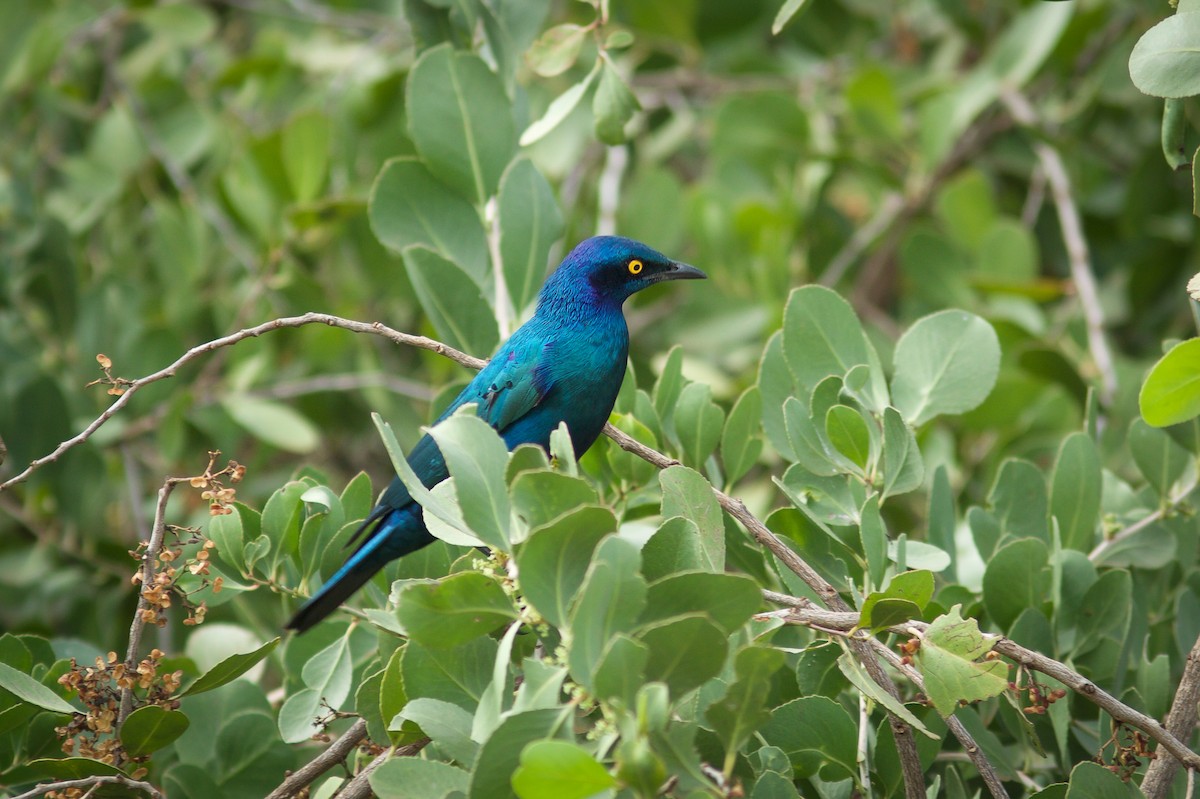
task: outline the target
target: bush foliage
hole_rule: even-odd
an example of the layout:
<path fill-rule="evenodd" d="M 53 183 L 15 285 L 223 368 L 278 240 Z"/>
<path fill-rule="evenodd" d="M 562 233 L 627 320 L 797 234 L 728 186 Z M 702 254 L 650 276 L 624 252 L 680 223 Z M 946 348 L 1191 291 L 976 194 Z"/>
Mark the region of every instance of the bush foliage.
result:
<path fill-rule="evenodd" d="M 1194 495 L 1200 480 L 1200 382 L 1185 284 L 1196 258 L 1193 181 L 1200 6 L 1089 0 L 1000 4 L 677 0 L 327 0 L 186 2 L 8 0 L 0 6 L 0 254 L 0 792 L 191 797 L 520 797 L 1064 797 L 1184 796 L 1194 753 L 1200 611 Z M 404 452 L 479 363 L 434 342 L 483 358 L 527 316 L 546 272 L 575 241 L 598 232 L 628 235 L 707 270 L 710 281 L 640 294 L 627 309 L 634 350 L 607 436 L 576 461 L 565 429 L 550 446 L 512 451 L 477 417 L 457 414 L 432 429 L 454 478 L 428 492 L 405 471 Z M 303 636 L 280 637 L 285 618 L 343 562 L 346 544 L 395 470 L 410 483 L 439 542 L 388 566 L 346 608 Z"/>

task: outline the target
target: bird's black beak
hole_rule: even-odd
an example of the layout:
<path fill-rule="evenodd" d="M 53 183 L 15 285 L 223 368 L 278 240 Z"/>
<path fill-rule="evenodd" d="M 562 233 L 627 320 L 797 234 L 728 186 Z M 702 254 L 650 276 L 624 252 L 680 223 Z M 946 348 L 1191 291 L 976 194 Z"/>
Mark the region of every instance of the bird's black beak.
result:
<path fill-rule="evenodd" d="M 673 262 L 669 268 L 653 276 L 654 282 L 689 279 L 706 279 L 707 275 L 699 269 L 693 266 L 683 263 L 677 262 Z"/>

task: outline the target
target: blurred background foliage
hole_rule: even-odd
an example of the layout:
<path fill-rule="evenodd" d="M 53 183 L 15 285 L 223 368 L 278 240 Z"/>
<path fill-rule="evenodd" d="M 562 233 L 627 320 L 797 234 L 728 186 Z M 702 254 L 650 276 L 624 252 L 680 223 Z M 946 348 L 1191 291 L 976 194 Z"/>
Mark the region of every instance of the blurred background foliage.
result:
<path fill-rule="evenodd" d="M 707 271 L 709 282 L 637 297 L 628 307 L 636 385 L 649 391 L 672 345 L 681 345 L 681 370 L 726 411 L 758 379 L 759 361 L 793 287 L 817 281 L 849 298 L 888 370 L 897 335 L 925 314 L 952 306 L 978 313 L 995 327 L 1004 353 L 997 386 L 981 407 L 919 431 L 928 477 L 943 464 L 958 508 L 990 503 L 1002 462 L 1019 456 L 1048 469 L 1066 434 L 1084 428 L 1089 388 L 1102 402 L 1098 452 L 1114 478 L 1144 484 L 1124 444 L 1143 373 L 1168 340 L 1189 335 L 1194 325 L 1181 289 L 1197 263 L 1190 176 L 1170 170 L 1160 148 L 1161 101 L 1141 94 L 1129 80 L 1128 57 L 1140 34 L 1172 11 L 1165 2 L 1081 0 L 1072 3 L 812 0 L 787 19 L 776 0 L 613 0 L 599 32 L 539 54 L 533 42 L 553 25 L 592 25 L 598 10 L 586 2 L 531 0 L 493 14 L 491 4 L 402 0 L 226 0 L 203 2 L 7 0 L 0 5 L 0 387 L 1 481 L 85 427 L 113 400 L 96 380 L 98 353 L 111 358 L 113 374 L 132 379 L 159 370 L 195 345 L 276 317 L 319 311 L 444 338 L 381 223 L 368 215 L 372 189 L 387 159 L 417 155 L 405 83 L 419 53 L 440 41 L 486 53 L 512 98 L 510 135 L 519 136 L 600 63 L 600 99 L 580 103 L 522 152 L 549 182 L 563 224 L 548 264 L 585 236 L 613 232 L 634 237 Z M 273 333 L 212 353 L 144 391 L 89 441 L 0 495 L 0 622 L 5 630 L 51 637 L 81 657 L 122 647 L 133 604 L 131 548 L 147 537 L 157 487 L 165 476 L 198 474 L 214 449 L 248 467 L 237 497 L 255 508 L 297 474 L 340 488 L 362 470 L 381 483 L 392 471 L 368 414 L 388 418 L 405 449 L 466 373 L 435 355 L 316 325 Z M 1065 162 L 1090 253 L 1111 364 L 1094 352 L 1046 174 L 1031 143 L 1050 142 Z M 213 607 L 209 616 L 266 641 L 283 618 L 279 598 L 262 591 Z M 768 429 L 768 447 L 737 491 L 762 514 L 784 500 L 771 478 L 786 466 Z M 1196 605 L 1193 530 L 1157 599 Z M 1195 632 L 1170 612 L 1146 655 L 1166 654 L 1177 667 Z M 155 632 L 161 650 L 196 654 L 204 629 L 169 625 Z M 924 497 L 888 504 L 893 530 L 924 527 Z M 208 504 L 180 491 L 170 521 L 204 524 Z M 531 309 L 499 305 L 486 297 L 503 334 Z M 1031 109 L 1033 123 L 1012 111 L 1011 90 Z M 495 342 L 487 329 L 457 342 Z"/>

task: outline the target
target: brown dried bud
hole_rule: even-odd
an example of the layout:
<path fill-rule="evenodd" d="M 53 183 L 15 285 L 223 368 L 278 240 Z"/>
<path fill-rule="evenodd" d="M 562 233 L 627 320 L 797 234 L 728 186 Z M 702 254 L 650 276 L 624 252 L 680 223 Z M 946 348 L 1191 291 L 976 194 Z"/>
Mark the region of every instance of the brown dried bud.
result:
<path fill-rule="evenodd" d="M 110 359 L 105 354 L 101 353 L 96 355 L 96 359 L 99 365 L 104 369 L 108 369 L 112 367 L 112 363 Z"/>

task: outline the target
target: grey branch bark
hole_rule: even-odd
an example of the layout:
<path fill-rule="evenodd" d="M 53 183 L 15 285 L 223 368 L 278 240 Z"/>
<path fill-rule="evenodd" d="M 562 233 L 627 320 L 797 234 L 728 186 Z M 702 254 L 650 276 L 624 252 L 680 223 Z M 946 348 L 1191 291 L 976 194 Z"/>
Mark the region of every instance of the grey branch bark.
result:
<path fill-rule="evenodd" d="M 267 795 L 266 799 L 289 799 L 313 782 L 328 770 L 343 762 L 349 754 L 367 735 L 367 722 L 363 719 L 359 719 L 323 752 L 304 766 L 288 776 L 280 785 Z"/>
<path fill-rule="evenodd" d="M 1200 698 L 1200 638 L 1198 638 L 1187 657 L 1184 672 L 1166 720 L 1166 731 L 1184 742 L 1189 740 L 1196 725 Z M 1181 764 L 1175 757 L 1161 755 L 1148 766 L 1141 788 L 1147 799 L 1161 799 L 1169 794 L 1174 779 Z M 1192 772 L 1196 766 L 1188 766 Z"/>

